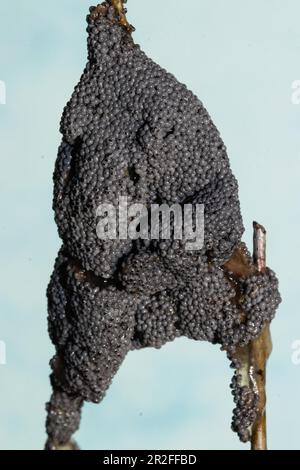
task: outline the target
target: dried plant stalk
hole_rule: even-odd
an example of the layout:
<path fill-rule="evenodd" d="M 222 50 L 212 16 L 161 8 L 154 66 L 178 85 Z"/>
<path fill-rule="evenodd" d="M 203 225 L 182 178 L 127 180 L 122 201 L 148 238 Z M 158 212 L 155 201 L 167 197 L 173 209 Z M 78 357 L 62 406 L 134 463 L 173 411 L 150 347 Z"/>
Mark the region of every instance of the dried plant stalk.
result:
<path fill-rule="evenodd" d="M 257 418 L 252 430 L 251 447 L 252 450 L 267 450 L 267 436 L 266 413 L 266 368 L 268 357 L 270 356 L 272 349 L 272 344 L 269 324 L 268 326 L 267 324 L 259 337 L 250 344 L 249 349 L 249 362 L 252 367 L 254 383 L 255 384 L 258 397 L 258 411 Z M 254 221 L 253 226 L 254 230 L 253 241 L 253 261 L 259 272 L 264 272 L 266 268 L 266 232 L 265 228 Z"/>
<path fill-rule="evenodd" d="M 266 368 L 267 360 L 271 353 L 272 349 L 272 345 L 269 325 L 266 325 L 263 330 L 260 336 L 248 345 L 237 349 L 235 357 L 241 365 L 237 372 L 240 378 L 241 386 L 251 387 L 257 397 L 257 418 L 251 429 L 249 429 L 251 436 L 251 450 L 267 450 L 266 402 Z M 266 231 L 264 227 L 254 221 L 253 226 L 253 259 L 249 258 L 244 249 L 242 244 L 237 247 L 230 260 L 224 265 L 224 269 L 232 274 L 236 280 L 248 277 L 252 275 L 256 272 L 264 272 L 266 268 Z"/>
<path fill-rule="evenodd" d="M 135 29 L 128 21 L 126 17 L 127 10 L 125 9 L 124 4 L 125 4 L 127 0 L 108 0 L 110 4 L 114 7 L 119 18 L 119 22 L 121 26 L 122 26 L 130 33 L 132 33 Z"/>

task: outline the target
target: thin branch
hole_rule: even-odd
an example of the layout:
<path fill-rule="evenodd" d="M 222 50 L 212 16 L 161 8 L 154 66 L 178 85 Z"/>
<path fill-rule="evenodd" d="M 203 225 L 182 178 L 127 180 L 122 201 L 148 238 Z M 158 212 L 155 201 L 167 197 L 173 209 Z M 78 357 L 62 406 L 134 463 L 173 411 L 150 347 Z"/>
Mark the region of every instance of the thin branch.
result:
<path fill-rule="evenodd" d="M 266 325 L 258 338 L 245 347 L 238 348 L 234 356 L 240 364 L 238 371 L 241 386 L 251 387 L 257 397 L 257 418 L 253 426 L 249 431 L 251 435 L 251 450 L 267 450 L 266 413 L 266 365 L 268 357 L 271 353 L 272 347 L 269 325 Z M 264 272 L 266 268 L 266 229 L 254 221 L 253 226 L 254 231 L 253 236 L 253 259 L 249 258 L 242 244 L 237 247 L 230 260 L 224 266 L 225 271 L 230 272 L 238 283 L 239 278 L 246 278 L 258 272 Z"/>
<path fill-rule="evenodd" d="M 251 342 L 249 349 L 249 355 L 250 365 L 252 369 L 253 379 L 257 390 L 258 398 L 258 409 L 257 418 L 252 429 L 251 446 L 251 450 L 267 450 L 267 436 L 266 413 L 266 368 L 268 357 L 270 356 L 272 349 L 272 344 L 269 324 L 266 325 L 261 334 L 257 339 Z M 254 231 L 253 240 L 253 261 L 259 272 L 264 272 L 266 268 L 266 231 L 264 227 L 255 222 L 253 224 Z"/>
<path fill-rule="evenodd" d="M 120 25 L 124 27 L 125 28 L 127 32 L 131 33 L 136 30 L 135 29 L 128 21 L 126 17 L 127 10 L 125 9 L 124 4 L 128 1 L 126 0 L 108 0 L 108 1 L 114 8 L 118 16 Z"/>
<path fill-rule="evenodd" d="M 253 261 L 257 268 L 259 272 L 264 272 L 266 268 L 266 231 L 264 227 L 256 222 L 253 222 Z"/>

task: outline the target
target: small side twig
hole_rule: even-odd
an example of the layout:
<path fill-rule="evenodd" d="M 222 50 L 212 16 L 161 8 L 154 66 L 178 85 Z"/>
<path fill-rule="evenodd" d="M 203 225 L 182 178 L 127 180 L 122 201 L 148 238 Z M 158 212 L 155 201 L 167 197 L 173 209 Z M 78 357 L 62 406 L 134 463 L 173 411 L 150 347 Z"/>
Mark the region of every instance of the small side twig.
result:
<path fill-rule="evenodd" d="M 261 334 L 258 338 L 251 342 L 249 348 L 250 364 L 252 369 L 253 379 L 257 390 L 258 400 L 258 406 L 257 419 L 252 428 L 251 445 L 251 450 L 267 450 L 267 437 L 266 414 L 266 364 L 272 350 L 272 344 L 269 325 L 266 325 Z M 264 272 L 266 268 L 266 232 L 265 228 L 254 221 L 253 226 L 254 230 L 253 241 L 253 261 L 256 267 L 259 272 Z"/>
<path fill-rule="evenodd" d="M 109 2 L 114 8 L 118 16 L 120 25 L 124 27 L 124 28 L 127 32 L 131 33 L 135 31 L 135 29 L 128 21 L 126 17 L 127 10 L 124 6 L 124 4 L 128 1 L 126 0 L 108 0 Z"/>
<path fill-rule="evenodd" d="M 245 347 L 238 348 L 235 354 L 235 358 L 239 361 L 240 366 L 237 372 L 240 379 L 240 385 L 249 387 L 255 392 L 257 399 L 257 417 L 255 423 L 249 430 L 251 437 L 251 450 L 267 450 L 266 402 L 266 368 L 267 360 L 271 353 L 272 345 L 269 325 L 266 325 L 262 331 L 260 336 Z M 231 273 L 237 281 L 241 278 L 246 278 L 258 272 L 264 273 L 266 266 L 266 232 L 265 228 L 254 221 L 253 226 L 253 256 L 251 260 L 243 250 L 242 246 L 238 246 L 230 260 L 224 266 L 225 271 Z"/>

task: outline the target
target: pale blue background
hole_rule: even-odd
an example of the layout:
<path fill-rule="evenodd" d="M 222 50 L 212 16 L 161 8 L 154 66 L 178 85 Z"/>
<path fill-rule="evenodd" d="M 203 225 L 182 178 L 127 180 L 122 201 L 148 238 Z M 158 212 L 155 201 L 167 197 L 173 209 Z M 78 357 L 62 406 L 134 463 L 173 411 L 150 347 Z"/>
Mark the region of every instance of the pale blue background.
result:
<path fill-rule="evenodd" d="M 223 135 L 240 188 L 241 201 L 247 233 L 245 238 L 251 246 L 251 223 L 254 218 L 265 224 L 269 231 L 268 248 L 268 264 L 279 273 L 284 301 L 272 326 L 274 349 L 268 372 L 269 447 L 273 449 L 300 449 L 299 425 L 300 367 L 291 362 L 291 343 L 300 337 L 299 290 L 299 196 L 300 106 L 291 104 L 291 83 L 300 77 L 300 0 L 189 0 L 184 2 L 171 0 L 128 0 L 130 21 L 137 27 L 135 38 L 150 56 L 188 85 L 202 99 Z M 53 167 L 60 138 L 58 127 L 62 110 L 82 72 L 86 60 L 85 19 L 91 0 L 13 0 L 0 0 L 0 78 L 7 84 L 7 105 L 0 105 L 1 153 L 0 179 L 1 197 L 0 339 L 7 343 L 7 366 L 0 366 L 0 448 L 5 449 L 40 449 L 44 442 L 44 403 L 49 397 L 48 362 L 53 352 L 47 333 L 45 290 L 59 243 L 51 209 Z M 215 347 L 182 339 L 161 349 L 130 353 L 102 405 L 85 405 L 82 426 L 76 438 L 84 449 L 147 448 L 247 449 L 230 430 L 232 403 L 229 387 L 231 373 L 224 355 Z"/>

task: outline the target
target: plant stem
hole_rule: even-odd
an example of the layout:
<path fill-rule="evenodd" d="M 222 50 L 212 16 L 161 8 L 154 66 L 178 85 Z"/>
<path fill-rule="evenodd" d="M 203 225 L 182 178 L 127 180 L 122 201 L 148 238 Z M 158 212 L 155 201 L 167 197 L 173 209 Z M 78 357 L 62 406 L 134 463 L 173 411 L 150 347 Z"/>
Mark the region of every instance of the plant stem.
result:
<path fill-rule="evenodd" d="M 251 436 L 251 450 L 267 450 L 266 413 L 266 364 L 272 350 L 272 345 L 269 324 L 267 324 L 262 331 L 259 337 L 246 346 L 238 349 L 234 355 L 241 365 L 237 373 L 241 379 L 241 386 L 251 387 L 257 397 L 257 418 L 254 424 L 250 430 Z M 266 266 L 266 232 L 265 228 L 254 221 L 253 226 L 253 259 L 249 258 L 243 248 L 243 244 L 239 245 L 236 249 L 231 258 L 224 266 L 225 271 L 231 273 L 237 282 L 241 278 L 246 278 L 258 272 L 264 273 Z"/>
<path fill-rule="evenodd" d="M 268 357 L 270 356 L 272 349 L 272 344 L 269 324 L 267 324 L 258 338 L 251 342 L 249 347 L 250 365 L 253 371 L 253 377 L 258 396 L 258 409 L 257 418 L 252 429 L 251 446 L 251 450 L 267 450 L 267 436 L 266 413 L 266 368 Z M 253 224 L 254 231 L 253 240 L 253 261 L 259 272 L 264 272 L 266 268 L 266 231 L 264 227 L 255 222 Z"/>
<path fill-rule="evenodd" d="M 136 30 L 135 29 L 132 25 L 130 25 L 126 17 L 126 10 L 124 6 L 124 4 L 128 0 L 108 0 L 108 1 L 114 8 L 119 18 L 119 24 L 125 28 L 127 32 L 131 33 Z"/>

